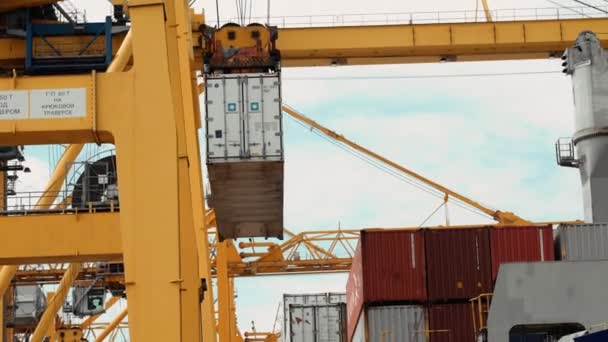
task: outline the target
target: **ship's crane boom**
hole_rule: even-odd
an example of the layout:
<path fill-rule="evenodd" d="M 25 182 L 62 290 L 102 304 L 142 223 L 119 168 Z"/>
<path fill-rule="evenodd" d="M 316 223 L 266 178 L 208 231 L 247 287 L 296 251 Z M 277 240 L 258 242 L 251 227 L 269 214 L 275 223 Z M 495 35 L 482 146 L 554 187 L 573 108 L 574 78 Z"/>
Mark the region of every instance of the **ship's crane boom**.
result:
<path fill-rule="evenodd" d="M 511 225 L 526 225 L 531 223 L 511 212 L 504 212 L 499 210 L 495 210 L 483 205 L 478 202 L 447 188 L 446 187 L 392 161 L 383 156 L 368 149 L 356 143 L 342 135 L 320 124 L 287 105 L 283 105 L 283 111 L 300 122 L 349 147 L 357 151 L 414 179 L 443 193 L 446 200 L 451 197 L 491 217 L 500 224 Z"/>

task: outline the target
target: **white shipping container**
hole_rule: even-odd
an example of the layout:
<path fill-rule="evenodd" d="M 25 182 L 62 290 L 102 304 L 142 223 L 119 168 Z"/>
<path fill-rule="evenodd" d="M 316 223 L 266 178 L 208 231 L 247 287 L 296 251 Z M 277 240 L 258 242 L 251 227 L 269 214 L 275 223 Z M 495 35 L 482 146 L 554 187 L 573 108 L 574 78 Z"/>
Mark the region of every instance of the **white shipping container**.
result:
<path fill-rule="evenodd" d="M 227 238 L 256 237 L 274 237 L 283 239 L 283 217 L 284 175 L 280 78 L 278 74 L 230 74 L 206 78 L 206 138 L 207 164 L 211 193 L 208 199 L 208 205 L 215 209 L 220 240 Z"/>
<path fill-rule="evenodd" d="M 414 306 L 397 305 L 393 306 L 377 306 L 365 308 L 362 312 L 350 342 L 426 342 L 426 336 L 425 332 L 426 324 L 426 316 L 424 307 L 420 306 Z"/>
<path fill-rule="evenodd" d="M 289 342 L 289 336 L 291 336 L 290 306 L 325 306 L 335 304 L 346 304 L 346 293 L 319 293 L 317 294 L 283 294 L 283 333 L 281 334 L 283 342 Z"/>
<path fill-rule="evenodd" d="M 252 161 L 283 161 L 281 93 L 280 77 L 276 74 L 232 74 L 206 78 L 206 88 L 207 156 L 207 163 L 218 163 Z"/>
<path fill-rule="evenodd" d="M 608 224 L 602 223 L 594 224 L 565 224 L 559 225 L 557 229 L 556 248 L 556 256 L 558 260 L 573 261 L 608 260 Z"/>
<path fill-rule="evenodd" d="M 304 306 L 300 305 L 290 305 L 289 311 L 290 331 L 289 342 L 346 342 L 346 304 L 342 303 L 341 304 Z"/>

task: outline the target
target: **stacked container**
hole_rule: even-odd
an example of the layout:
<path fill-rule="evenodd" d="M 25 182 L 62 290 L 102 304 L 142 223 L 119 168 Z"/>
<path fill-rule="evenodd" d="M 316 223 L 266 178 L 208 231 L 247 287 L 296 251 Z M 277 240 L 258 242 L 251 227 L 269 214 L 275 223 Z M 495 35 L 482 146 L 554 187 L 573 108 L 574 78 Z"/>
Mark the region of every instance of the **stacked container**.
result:
<path fill-rule="evenodd" d="M 432 302 L 448 302 L 468 300 L 482 293 L 490 293 L 492 288 L 491 279 L 491 268 L 489 234 L 488 229 L 426 229 L 425 234 L 425 240 L 428 289 L 428 299 Z"/>
<path fill-rule="evenodd" d="M 511 262 L 554 261 L 552 226 L 502 227 L 440 228 L 413 230 L 372 230 L 362 231 L 347 284 L 348 335 L 352 342 L 378 342 L 389 341 L 412 342 L 475 342 L 477 329 L 481 323 L 474 317 L 470 300 L 482 294 L 491 293 L 501 264 Z"/>
<path fill-rule="evenodd" d="M 341 342 L 346 341 L 346 297 L 345 293 L 319 293 L 315 294 L 283 294 L 283 326 L 282 341 L 287 342 L 306 342 L 310 341 L 321 342 Z"/>
<path fill-rule="evenodd" d="M 364 341 L 383 341 L 374 337 L 377 333 L 376 328 L 382 327 L 382 333 L 403 336 L 411 336 L 411 329 L 425 321 L 422 305 L 427 299 L 426 285 L 424 233 L 420 230 L 402 230 L 398 231 L 362 231 L 347 284 L 348 335 L 354 341 L 355 330 L 357 330 L 357 342 Z M 392 317 L 393 321 L 375 324 L 378 318 L 389 313 L 400 313 L 399 318 Z M 409 306 L 394 307 L 394 305 L 410 304 Z M 415 318 L 416 322 L 410 321 Z"/>
<path fill-rule="evenodd" d="M 556 256 L 559 260 L 570 261 L 607 260 L 608 260 L 608 224 L 598 224 L 575 224 L 559 225 L 557 229 L 557 237 L 555 243 Z"/>
<path fill-rule="evenodd" d="M 490 229 L 490 234 L 492 269 L 492 281 L 495 282 L 499 271 L 500 264 L 512 262 L 527 262 L 550 261 L 555 260 L 553 244 L 553 230 L 551 225 L 545 226 L 515 227 L 502 227 Z"/>

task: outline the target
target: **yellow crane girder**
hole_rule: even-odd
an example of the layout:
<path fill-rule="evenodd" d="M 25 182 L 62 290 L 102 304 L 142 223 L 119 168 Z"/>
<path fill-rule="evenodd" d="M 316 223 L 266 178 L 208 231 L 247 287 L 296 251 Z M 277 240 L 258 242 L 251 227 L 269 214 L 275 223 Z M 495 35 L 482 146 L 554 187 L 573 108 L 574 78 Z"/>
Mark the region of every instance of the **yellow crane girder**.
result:
<path fill-rule="evenodd" d="M 454 23 L 414 24 L 366 26 L 344 26 L 293 28 L 280 28 L 276 47 L 281 51 L 281 61 L 283 67 L 294 67 L 420 63 L 429 63 L 443 61 L 475 61 L 541 59 L 561 56 L 562 52 L 573 43 L 580 32 L 586 30 L 605 32 L 608 27 L 608 18 L 582 18 L 578 19 L 564 19 Z M 0 38 L 0 66 L 11 69 L 22 67 L 25 56 L 25 42 L 22 38 Z M 202 65 L 203 49 L 200 44 L 200 36 L 197 26 L 193 26 L 193 42 L 195 65 Z M 71 37 L 53 37 L 55 44 L 74 44 L 77 39 L 82 40 L 82 37 Z M 119 46 L 125 35 L 113 36 L 113 46 Z M 203 19 L 192 14 L 192 21 L 198 25 Z M 600 36 L 602 42 L 606 43 L 606 36 Z"/>

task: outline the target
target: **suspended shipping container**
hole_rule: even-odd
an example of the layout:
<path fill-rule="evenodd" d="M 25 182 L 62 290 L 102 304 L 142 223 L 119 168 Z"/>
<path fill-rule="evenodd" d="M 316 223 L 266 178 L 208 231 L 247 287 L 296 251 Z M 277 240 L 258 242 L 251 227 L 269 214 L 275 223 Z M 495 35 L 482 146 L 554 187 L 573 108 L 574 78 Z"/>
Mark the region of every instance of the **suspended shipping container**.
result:
<path fill-rule="evenodd" d="M 289 338 L 292 334 L 291 330 L 290 309 L 291 306 L 326 306 L 336 304 L 346 304 L 346 293 L 319 293 L 317 294 L 283 294 L 283 326 L 282 341 L 289 342 Z"/>
<path fill-rule="evenodd" d="M 351 341 L 354 342 L 426 342 L 426 337 L 425 332 L 426 320 L 425 309 L 421 306 L 415 306 L 397 305 L 395 306 L 380 306 L 368 307 L 363 310 L 358 321 L 353 335 Z"/>
<path fill-rule="evenodd" d="M 459 304 L 450 304 L 432 305 L 428 307 L 429 325 L 429 330 L 430 342 L 476 342 L 477 338 L 473 322 L 473 312 L 470 303 L 463 303 Z"/>
<path fill-rule="evenodd" d="M 500 264 L 512 262 L 527 262 L 550 261 L 554 261 L 553 236 L 552 226 L 547 226 L 513 227 L 500 227 L 490 228 L 490 237 L 492 261 L 492 279 L 495 283 L 499 270 Z"/>
<path fill-rule="evenodd" d="M 424 235 L 426 255 L 428 295 L 430 301 L 446 301 L 470 299 L 484 293 L 492 292 L 491 256 L 488 229 L 426 229 Z"/>
<path fill-rule="evenodd" d="M 425 251 L 423 231 L 417 230 L 383 231 L 363 230 L 361 234 L 347 283 L 347 297 L 348 325 L 349 337 L 353 334 L 363 308 L 367 305 L 385 303 L 424 302 L 426 298 Z"/>
<path fill-rule="evenodd" d="M 604 260 L 608 260 L 608 224 L 601 223 L 595 224 L 565 224 L 559 225 L 557 229 L 556 248 L 556 255 L 559 260 L 570 261 Z"/>
<path fill-rule="evenodd" d="M 293 304 L 289 306 L 290 335 L 288 336 L 287 341 L 294 342 L 346 342 L 346 303 L 339 304 L 319 305 L 301 305 Z"/>
<path fill-rule="evenodd" d="M 211 192 L 208 205 L 215 209 L 220 238 L 259 237 L 272 237 L 283 238 L 283 193 L 284 161 L 280 78 L 278 74 L 230 74 L 206 77 L 206 141 L 207 163 Z"/>

